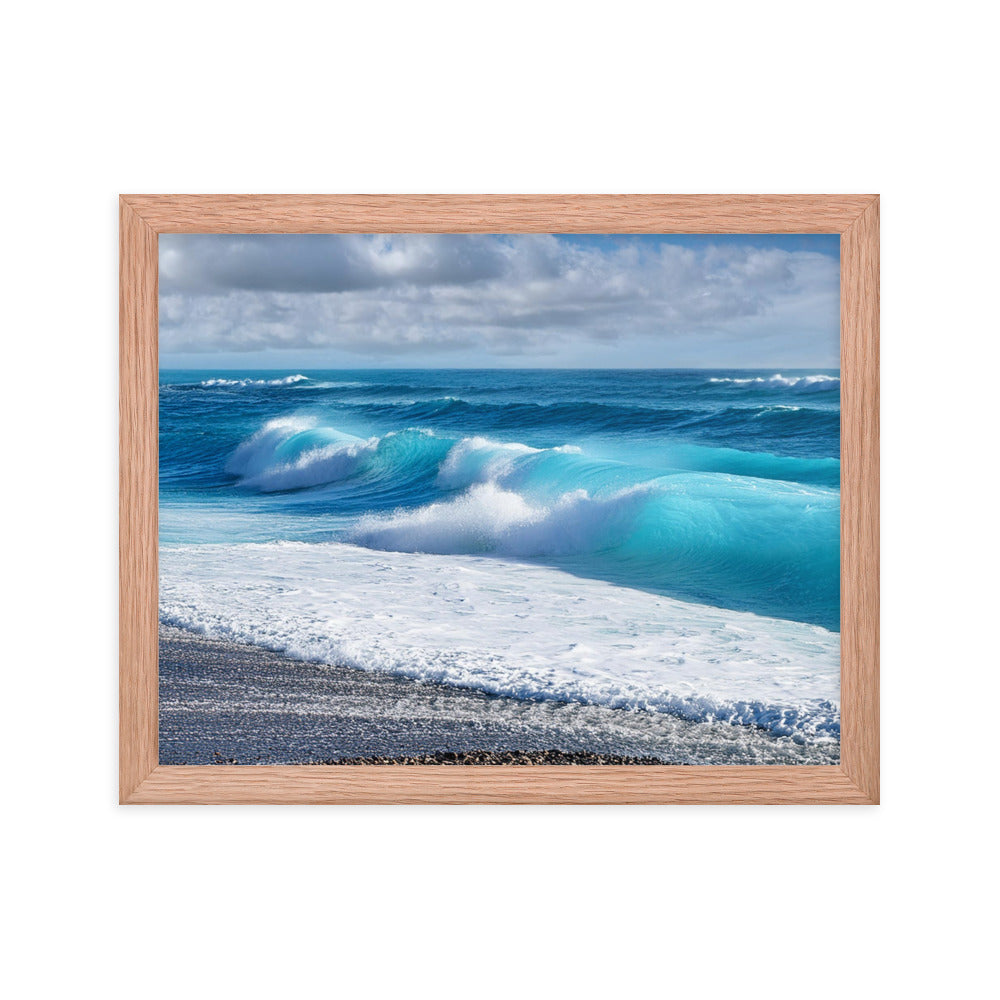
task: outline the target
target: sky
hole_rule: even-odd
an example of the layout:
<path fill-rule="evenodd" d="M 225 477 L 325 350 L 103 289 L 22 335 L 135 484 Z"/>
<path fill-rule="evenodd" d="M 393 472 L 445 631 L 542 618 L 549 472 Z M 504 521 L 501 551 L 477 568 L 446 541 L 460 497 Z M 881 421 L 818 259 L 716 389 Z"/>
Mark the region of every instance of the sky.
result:
<path fill-rule="evenodd" d="M 839 235 L 487 235 L 469 234 L 281 235 L 163 234 L 159 236 L 160 358 L 161 368 L 278 369 L 288 368 L 695 367 L 740 368 L 839 368 Z"/>

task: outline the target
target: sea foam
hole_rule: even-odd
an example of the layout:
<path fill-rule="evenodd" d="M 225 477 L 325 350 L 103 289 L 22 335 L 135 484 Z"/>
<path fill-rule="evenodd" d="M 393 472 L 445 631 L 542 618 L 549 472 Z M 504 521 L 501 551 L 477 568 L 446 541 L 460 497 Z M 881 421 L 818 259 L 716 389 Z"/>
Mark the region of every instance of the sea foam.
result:
<path fill-rule="evenodd" d="M 840 386 L 840 378 L 821 374 L 787 377 L 779 373 L 766 378 L 759 377 L 745 378 L 710 378 L 708 383 L 719 384 L 730 384 L 744 386 L 754 386 L 762 388 L 789 389 L 799 392 L 819 392 L 839 390 Z"/>
<path fill-rule="evenodd" d="M 200 383 L 201 388 L 244 387 L 278 387 L 292 385 L 309 380 L 307 376 L 302 374 L 294 374 L 285 377 L 273 379 L 238 379 L 216 378 L 205 380 Z"/>
<path fill-rule="evenodd" d="M 542 566 L 494 558 L 379 553 L 345 544 L 270 543 L 261 545 L 166 547 L 161 550 L 160 620 L 218 637 L 251 642 L 305 660 L 387 671 L 527 699 L 554 699 L 670 713 L 695 721 L 716 720 L 759 726 L 776 734 L 804 740 L 839 739 L 839 636 L 820 627 L 684 602 L 573 575 Z"/>
<path fill-rule="evenodd" d="M 378 443 L 377 437 L 368 441 L 328 428 L 317 428 L 315 419 L 291 417 L 271 420 L 256 434 L 237 448 L 226 464 L 226 472 L 242 479 L 243 485 L 268 492 L 306 488 L 347 478 L 354 474 L 363 460 L 374 451 Z"/>
<path fill-rule="evenodd" d="M 590 553 L 619 544 L 627 535 L 653 486 L 640 486 L 605 497 L 592 497 L 583 489 L 567 493 L 549 506 L 534 505 L 519 493 L 503 489 L 491 481 L 474 485 L 456 499 L 390 515 L 370 515 L 360 519 L 351 536 L 356 543 L 376 549 L 443 554 L 489 552 L 519 556 L 545 556 Z"/>

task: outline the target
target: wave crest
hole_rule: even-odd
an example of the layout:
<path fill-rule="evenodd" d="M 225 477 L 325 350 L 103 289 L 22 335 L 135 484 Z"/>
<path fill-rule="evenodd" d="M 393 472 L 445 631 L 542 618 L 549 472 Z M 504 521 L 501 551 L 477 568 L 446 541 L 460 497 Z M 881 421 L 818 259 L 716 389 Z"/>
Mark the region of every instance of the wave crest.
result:
<path fill-rule="evenodd" d="M 605 498 L 591 497 L 583 488 L 564 495 L 551 505 L 536 505 L 517 492 L 504 489 L 492 482 L 476 484 L 452 500 L 435 503 L 414 510 L 362 517 L 352 533 L 354 543 L 379 550 L 444 554 L 491 553 L 521 557 L 570 555 L 590 553 L 615 546 L 626 536 L 641 507 L 655 486 L 634 487 Z"/>
<path fill-rule="evenodd" d="M 798 392 L 819 392 L 839 390 L 840 386 L 840 377 L 819 374 L 804 376 L 785 377 L 779 372 L 767 378 L 758 377 L 748 378 L 710 378 L 708 383 L 717 384 L 729 384 L 743 386 L 751 385 L 765 388 L 782 389 L 788 389 Z"/>
<path fill-rule="evenodd" d="M 269 422 L 256 434 L 237 448 L 227 463 L 226 472 L 240 478 L 243 485 L 266 493 L 305 488 L 348 478 L 356 472 L 360 462 L 375 449 L 378 439 L 365 440 L 327 428 L 316 428 L 314 420 L 306 418 L 281 418 Z"/>
<path fill-rule="evenodd" d="M 266 493 L 306 489 L 345 481 L 362 474 L 369 474 L 390 483 L 432 476 L 451 442 L 437 438 L 430 431 L 406 430 L 363 439 L 327 426 L 319 426 L 313 417 L 287 417 L 270 421 L 259 431 L 235 450 L 226 464 L 226 472 L 239 478 L 242 486 Z"/>
<path fill-rule="evenodd" d="M 304 374 L 294 374 L 286 377 L 274 379 L 237 379 L 215 378 L 202 381 L 199 385 L 203 388 L 232 387 L 278 387 L 291 385 L 310 380 Z"/>

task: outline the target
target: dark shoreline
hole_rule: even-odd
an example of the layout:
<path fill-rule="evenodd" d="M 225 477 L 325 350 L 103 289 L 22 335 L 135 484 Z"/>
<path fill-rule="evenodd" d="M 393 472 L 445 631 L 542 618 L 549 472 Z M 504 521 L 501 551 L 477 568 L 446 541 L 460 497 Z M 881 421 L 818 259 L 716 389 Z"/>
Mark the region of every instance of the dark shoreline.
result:
<path fill-rule="evenodd" d="M 450 765 L 541 764 L 831 764 L 840 759 L 836 745 L 796 743 L 755 728 L 719 722 L 689 722 L 666 714 L 551 701 L 525 701 L 374 671 L 303 662 L 251 645 L 215 639 L 160 624 L 160 764 Z"/>
<path fill-rule="evenodd" d="M 325 765 L 409 766 L 414 765 L 505 765 L 526 766 L 549 765 L 606 765 L 610 766 L 631 765 L 653 765 L 666 766 L 666 762 L 655 757 L 638 757 L 553 750 L 538 751 L 492 751 L 440 752 L 415 756 L 351 758 L 329 760 L 316 762 Z"/>

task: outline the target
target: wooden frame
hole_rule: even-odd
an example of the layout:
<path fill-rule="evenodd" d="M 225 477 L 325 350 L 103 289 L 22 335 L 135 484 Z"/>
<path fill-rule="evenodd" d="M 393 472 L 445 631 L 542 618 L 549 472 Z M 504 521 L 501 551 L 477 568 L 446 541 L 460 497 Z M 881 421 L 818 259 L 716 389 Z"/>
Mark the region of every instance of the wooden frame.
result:
<path fill-rule="evenodd" d="M 879 799 L 879 200 L 873 195 L 484 195 L 480 196 L 298 195 L 127 195 L 120 198 L 120 797 L 121 803 L 877 803 Z M 472 766 L 468 767 L 160 766 L 158 760 L 158 447 L 158 233 L 503 232 L 560 233 L 839 233 L 841 237 L 841 406 L 842 431 L 841 552 L 841 763 L 837 766 Z"/>

